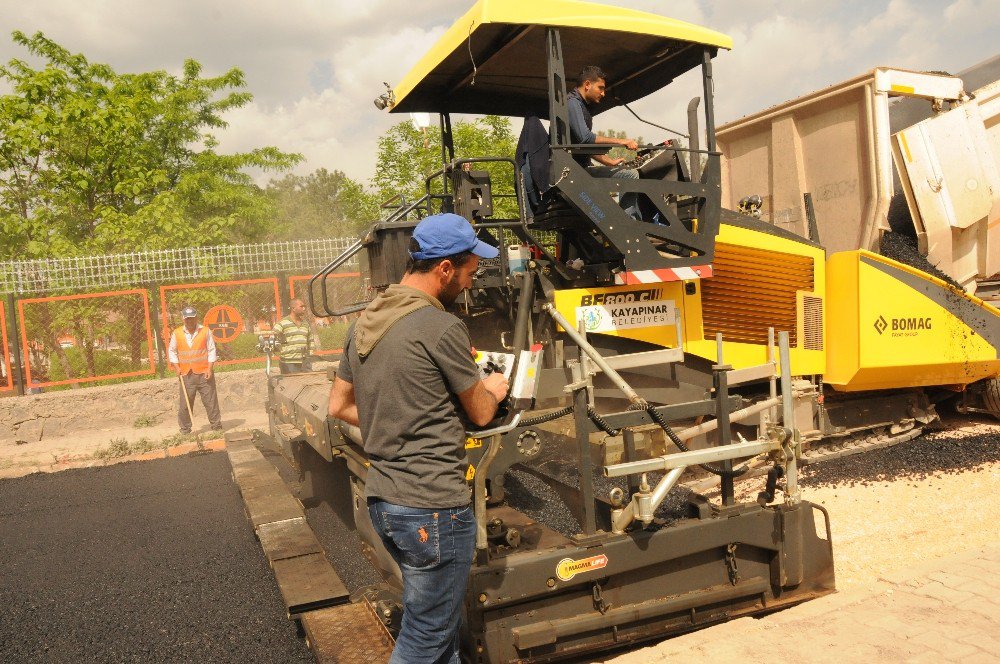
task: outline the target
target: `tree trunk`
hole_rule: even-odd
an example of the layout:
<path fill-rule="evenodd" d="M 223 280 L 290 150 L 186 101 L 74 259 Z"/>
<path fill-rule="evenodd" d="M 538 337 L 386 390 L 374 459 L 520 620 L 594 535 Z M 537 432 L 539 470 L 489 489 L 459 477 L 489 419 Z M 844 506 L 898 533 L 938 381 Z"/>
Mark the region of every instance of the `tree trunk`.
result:
<path fill-rule="evenodd" d="M 95 344 L 94 336 L 91 330 L 85 331 L 80 321 L 76 320 L 73 325 L 77 340 L 81 344 L 81 348 L 83 352 L 87 370 L 87 375 L 92 377 L 97 375 L 94 350 Z"/>
<path fill-rule="evenodd" d="M 55 327 L 51 310 L 50 311 L 48 302 L 38 303 L 41 308 L 39 316 L 41 329 L 39 333 L 46 348 L 54 352 L 60 363 L 67 379 L 77 378 L 75 377 L 71 364 L 64 350 L 59 343 L 58 332 Z M 70 387 L 79 388 L 79 382 L 72 382 Z"/>

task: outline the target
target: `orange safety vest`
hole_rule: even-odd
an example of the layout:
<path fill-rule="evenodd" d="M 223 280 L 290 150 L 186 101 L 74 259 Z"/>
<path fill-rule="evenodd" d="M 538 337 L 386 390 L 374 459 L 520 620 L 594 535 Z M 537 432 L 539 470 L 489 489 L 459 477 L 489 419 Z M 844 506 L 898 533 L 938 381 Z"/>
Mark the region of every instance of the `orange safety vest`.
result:
<path fill-rule="evenodd" d="M 207 375 L 210 368 L 208 360 L 209 355 L 208 348 L 208 339 L 209 329 L 203 326 L 196 332 L 190 345 L 188 344 L 185 329 L 182 325 L 174 333 L 177 347 L 178 365 L 179 373 L 183 375 L 193 372 Z"/>

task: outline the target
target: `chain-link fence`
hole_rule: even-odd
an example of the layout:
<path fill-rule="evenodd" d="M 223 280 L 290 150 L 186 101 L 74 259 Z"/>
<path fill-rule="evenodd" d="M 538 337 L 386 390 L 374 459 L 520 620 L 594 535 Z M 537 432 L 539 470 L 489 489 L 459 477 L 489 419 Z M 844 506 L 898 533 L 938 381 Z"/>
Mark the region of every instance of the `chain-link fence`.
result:
<path fill-rule="evenodd" d="M 281 317 L 283 307 L 278 278 L 263 278 L 162 286 L 160 290 L 161 314 L 163 337 L 168 343 L 170 332 L 183 324 L 180 313 L 185 306 L 193 306 L 199 313 L 202 323 L 211 330 L 217 344 L 218 367 L 259 362 L 262 358 L 257 346 L 259 332 L 270 329 Z"/>
<path fill-rule="evenodd" d="M 0 263 L 0 293 L 20 295 L 47 295 L 63 291 L 70 292 L 111 290 L 148 284 L 193 282 L 276 274 L 284 272 L 304 273 L 318 269 L 343 252 L 354 240 L 350 238 L 328 238 L 324 239 L 210 247 L 200 247 L 129 253 Z"/>
<path fill-rule="evenodd" d="M 199 321 L 210 329 L 216 342 L 219 371 L 264 365 L 265 358 L 258 348 L 258 335 L 272 328 L 287 313 L 290 301 L 297 298 L 308 302 L 310 276 L 346 249 L 353 240 L 336 238 L 263 244 L 184 249 L 0 264 L 0 327 L 3 333 L 0 360 L 0 395 L 139 380 L 167 375 L 169 338 L 182 323 L 181 309 L 191 305 L 199 312 Z M 324 282 L 329 303 L 357 302 L 367 294 L 356 263 L 352 261 Z M 341 349 L 346 330 L 354 316 L 318 318 L 306 315 L 316 334 L 320 355 L 336 355 Z M 323 297 L 318 284 L 316 297 Z"/>
<path fill-rule="evenodd" d="M 156 371 L 152 325 L 150 320 L 148 294 L 142 290 L 132 290 L 21 299 L 17 301 L 24 381 L 27 385 L 40 388 L 153 375 Z"/>

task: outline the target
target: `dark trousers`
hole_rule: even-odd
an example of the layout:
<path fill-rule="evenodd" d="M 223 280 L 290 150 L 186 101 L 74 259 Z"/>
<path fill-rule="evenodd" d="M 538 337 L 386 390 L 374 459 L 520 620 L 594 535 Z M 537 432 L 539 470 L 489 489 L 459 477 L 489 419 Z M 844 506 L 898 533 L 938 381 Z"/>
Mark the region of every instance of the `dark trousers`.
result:
<path fill-rule="evenodd" d="M 180 390 L 179 398 L 178 421 L 181 432 L 190 433 L 192 425 L 187 403 L 185 405 L 185 389 L 192 411 L 195 404 L 195 394 L 200 395 L 201 401 L 207 414 L 211 426 L 216 429 L 222 429 L 221 415 L 218 403 L 215 378 L 214 372 L 210 379 L 203 374 L 192 372 L 182 376 L 184 388 Z"/>
<path fill-rule="evenodd" d="M 311 362 L 308 358 L 299 363 L 295 363 L 279 361 L 279 369 L 281 374 L 291 374 L 312 371 Z"/>

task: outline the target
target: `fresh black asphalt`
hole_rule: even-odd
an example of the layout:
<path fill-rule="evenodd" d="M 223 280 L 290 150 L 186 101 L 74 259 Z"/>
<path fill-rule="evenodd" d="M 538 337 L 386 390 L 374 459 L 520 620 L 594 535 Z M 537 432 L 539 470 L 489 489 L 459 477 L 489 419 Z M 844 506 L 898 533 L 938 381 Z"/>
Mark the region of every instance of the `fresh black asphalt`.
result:
<path fill-rule="evenodd" d="M 314 661 L 294 623 L 288 620 L 275 581 L 246 517 L 225 453 L 207 453 L 167 459 L 35 475 L 0 481 L 0 659 L 4 662 L 306 662 Z"/>

